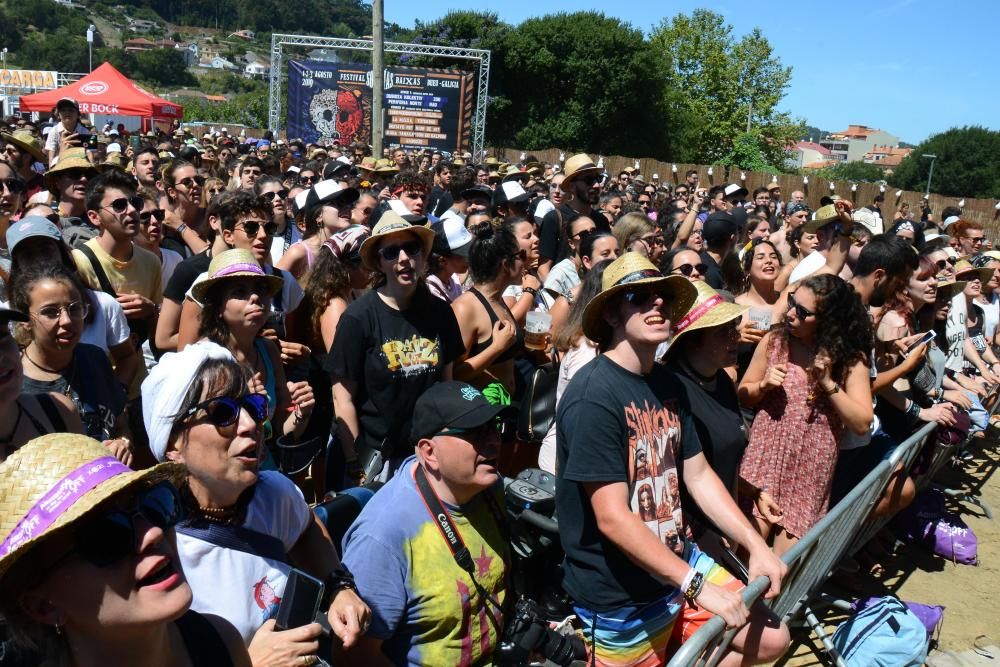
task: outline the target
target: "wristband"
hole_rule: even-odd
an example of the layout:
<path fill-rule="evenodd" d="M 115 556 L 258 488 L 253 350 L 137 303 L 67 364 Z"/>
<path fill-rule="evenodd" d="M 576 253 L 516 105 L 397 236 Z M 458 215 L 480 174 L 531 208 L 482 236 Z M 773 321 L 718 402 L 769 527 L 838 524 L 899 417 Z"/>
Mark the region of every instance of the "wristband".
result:
<path fill-rule="evenodd" d="M 906 412 L 907 416 L 912 418 L 919 419 L 920 407 L 916 402 L 911 400 L 910 405 L 906 408 Z"/>
<path fill-rule="evenodd" d="M 697 572 L 695 568 L 691 567 L 679 586 L 679 590 L 683 592 L 687 590 L 690 586 L 694 577 Z"/>
<path fill-rule="evenodd" d="M 537 296 L 538 292 L 535 288 L 528 286 L 524 287 L 522 287 L 522 291 L 526 293 L 530 294 L 534 297 L 535 296 Z"/>
<path fill-rule="evenodd" d="M 700 572 L 695 571 L 694 575 L 689 585 L 683 592 L 684 597 L 689 603 L 694 604 L 696 599 L 702 591 L 705 582 L 704 575 Z"/>
<path fill-rule="evenodd" d="M 183 232 L 188 228 L 187 224 L 182 222 L 176 229 L 177 234 L 179 235 L 183 234 Z"/>

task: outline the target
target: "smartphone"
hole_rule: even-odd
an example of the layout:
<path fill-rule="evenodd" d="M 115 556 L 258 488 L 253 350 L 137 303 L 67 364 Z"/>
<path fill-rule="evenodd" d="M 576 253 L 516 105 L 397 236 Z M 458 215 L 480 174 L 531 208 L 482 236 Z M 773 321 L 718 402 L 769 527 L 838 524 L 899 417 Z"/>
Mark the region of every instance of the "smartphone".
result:
<path fill-rule="evenodd" d="M 95 150 L 98 148 L 98 136 L 95 134 L 91 134 L 87 136 L 87 148 Z"/>
<path fill-rule="evenodd" d="M 140 147 L 140 137 L 137 135 L 133 135 L 129 137 L 129 143 L 133 150 L 134 151 L 138 151 Z"/>
<path fill-rule="evenodd" d="M 925 344 L 929 343 L 934 340 L 936 335 L 934 331 L 928 331 L 923 334 L 918 340 L 908 346 L 906 350 L 906 354 L 908 354 L 918 347 Z"/>
<path fill-rule="evenodd" d="M 289 573 L 277 613 L 275 626 L 277 630 L 285 630 L 302 626 L 314 622 L 318 613 L 324 592 L 324 585 L 322 581 L 298 569 L 292 569 Z"/>

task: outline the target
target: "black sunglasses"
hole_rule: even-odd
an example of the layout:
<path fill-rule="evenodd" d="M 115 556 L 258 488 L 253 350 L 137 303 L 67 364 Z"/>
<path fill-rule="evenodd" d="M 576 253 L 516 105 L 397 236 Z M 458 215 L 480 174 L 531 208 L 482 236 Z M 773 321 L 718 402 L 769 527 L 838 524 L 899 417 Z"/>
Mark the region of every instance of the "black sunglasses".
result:
<path fill-rule="evenodd" d="M 276 233 L 277 227 L 277 223 L 271 221 L 263 223 L 256 221 L 249 221 L 240 223 L 248 237 L 253 238 L 257 236 L 262 227 L 268 236 L 272 236 Z"/>
<path fill-rule="evenodd" d="M 24 181 L 18 178 L 10 178 L 6 179 L 0 179 L 0 187 L 4 188 L 12 194 L 19 194 L 25 192 L 26 188 Z"/>
<path fill-rule="evenodd" d="M 248 413 L 255 422 L 260 424 L 267 420 L 268 414 L 268 397 L 262 394 L 248 394 L 238 398 L 233 398 L 226 396 L 212 398 L 197 404 L 191 408 L 185 413 L 185 417 L 189 417 L 204 409 L 206 420 L 214 426 L 222 428 L 235 424 L 238 420 L 241 409 L 246 409 Z"/>
<path fill-rule="evenodd" d="M 74 550 L 66 556 L 77 555 L 98 568 L 108 567 L 135 553 L 138 547 L 138 537 L 133 518 L 138 517 L 157 527 L 166 530 L 176 525 L 184 516 L 183 506 L 178 491 L 170 482 L 163 481 L 136 495 L 133 505 L 128 509 L 112 509 L 84 522 L 74 530 Z"/>
<path fill-rule="evenodd" d="M 673 269 L 671 273 L 676 273 L 678 272 L 686 277 L 690 277 L 695 270 L 697 270 L 698 274 L 702 276 L 706 275 L 708 268 L 707 264 L 701 263 L 696 264 L 684 264 Z"/>
<path fill-rule="evenodd" d="M 946 259 L 940 259 L 935 262 L 936 266 L 939 272 L 945 270 L 948 265 L 954 266 L 956 263 L 956 261 L 950 258 Z"/>
<path fill-rule="evenodd" d="M 277 197 L 283 200 L 287 198 L 290 191 L 286 189 L 282 189 L 275 192 L 267 192 L 262 194 L 261 197 L 266 201 L 270 203 L 273 202 L 274 198 Z"/>
<path fill-rule="evenodd" d="M 413 257 L 419 255 L 422 250 L 422 244 L 418 241 L 410 241 L 396 245 L 381 246 L 378 250 L 379 255 L 386 261 L 395 261 L 398 257 L 402 249 L 408 256 Z"/>
<path fill-rule="evenodd" d="M 668 303 L 670 300 L 668 296 L 662 292 L 659 292 L 651 288 L 635 287 L 627 290 L 624 294 L 624 300 L 634 307 L 641 308 L 650 305 L 653 300 L 658 297 L 662 297 L 664 303 Z"/>
<path fill-rule="evenodd" d="M 789 293 L 787 297 L 787 304 L 789 308 L 795 309 L 797 316 L 802 320 L 815 315 L 815 312 L 809 310 L 796 302 L 792 293 Z"/>
<path fill-rule="evenodd" d="M 197 176 L 189 177 L 176 182 L 176 185 L 182 185 L 187 188 L 191 188 L 195 183 L 199 186 L 204 185 L 206 179 L 202 176 L 198 175 Z"/>
<path fill-rule="evenodd" d="M 141 223 L 145 225 L 149 224 L 152 218 L 155 218 L 158 222 L 162 222 L 165 217 L 165 210 L 157 208 L 150 211 L 144 211 L 139 214 Z"/>
<path fill-rule="evenodd" d="M 310 184 L 314 181 L 315 177 L 316 176 L 309 176 L 301 175 L 299 178 L 299 182 L 302 183 L 310 183 Z"/>
<path fill-rule="evenodd" d="M 121 214 L 126 212 L 130 204 L 135 210 L 140 211 L 144 208 L 145 202 L 143 198 L 138 196 L 133 196 L 131 197 L 124 197 L 118 198 L 112 201 L 108 205 L 102 208 L 110 208 L 116 213 Z"/>

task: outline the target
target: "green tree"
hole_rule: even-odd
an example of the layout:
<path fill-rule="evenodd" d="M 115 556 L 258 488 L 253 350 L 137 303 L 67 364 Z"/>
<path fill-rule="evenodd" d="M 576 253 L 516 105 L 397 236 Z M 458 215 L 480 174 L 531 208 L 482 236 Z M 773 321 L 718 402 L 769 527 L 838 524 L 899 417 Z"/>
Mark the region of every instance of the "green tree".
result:
<path fill-rule="evenodd" d="M 680 152 L 672 159 L 694 162 L 713 162 L 733 153 L 735 139 L 746 131 L 749 117 L 752 132 L 760 137 L 759 146 L 768 164 L 782 164 L 785 147 L 801 135 L 804 123 L 793 121 L 788 113 L 779 111 L 777 107 L 787 90 L 791 76 L 791 68 L 783 66 L 758 27 L 737 41 L 722 16 L 706 9 L 697 9 L 691 15 L 679 14 L 671 19 L 664 19 L 654 28 L 650 40 L 666 78 L 666 98 L 668 105 L 678 111 L 672 130 L 684 137 L 679 146 Z"/>
<path fill-rule="evenodd" d="M 905 189 L 923 191 L 926 187 L 932 159 L 922 158 L 923 154 L 936 154 L 931 191 L 946 196 L 986 198 L 1000 198 L 1000 132 L 977 126 L 968 126 L 949 130 L 932 136 L 915 148 L 901 163 L 889 179 L 893 186 Z"/>
<path fill-rule="evenodd" d="M 734 166 L 745 170 L 773 172 L 777 170 L 768 163 L 762 150 L 761 138 L 758 134 L 745 132 L 734 139 L 733 150 L 721 160 L 721 164 Z"/>
<path fill-rule="evenodd" d="M 885 180 L 885 172 L 874 164 L 870 164 L 862 162 L 843 162 L 831 167 L 817 170 L 817 174 L 824 178 L 831 180 L 837 180 L 863 182 L 876 182 Z"/>
<path fill-rule="evenodd" d="M 181 51 L 170 48 L 159 48 L 137 53 L 135 57 L 136 68 L 134 75 L 139 79 L 163 86 L 182 86 L 195 84 L 196 80 L 191 73 L 187 71 L 186 61 Z"/>

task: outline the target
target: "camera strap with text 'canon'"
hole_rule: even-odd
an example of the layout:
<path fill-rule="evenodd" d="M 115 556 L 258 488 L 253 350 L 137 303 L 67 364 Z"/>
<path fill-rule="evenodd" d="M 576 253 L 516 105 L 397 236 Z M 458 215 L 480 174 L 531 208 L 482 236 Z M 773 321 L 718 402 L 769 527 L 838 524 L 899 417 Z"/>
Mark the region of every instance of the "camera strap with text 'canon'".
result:
<path fill-rule="evenodd" d="M 417 488 L 427 509 L 443 536 L 456 562 L 470 577 L 474 586 L 483 600 L 484 608 L 500 640 L 502 630 L 490 604 L 498 610 L 502 610 L 502 606 L 479 582 L 475 576 L 475 566 L 472 556 L 452 520 L 449 512 L 430 485 L 419 461 L 414 465 L 414 477 Z M 498 524 L 498 528 L 502 531 L 504 526 L 503 517 L 493 498 L 488 490 L 485 497 L 487 505 Z"/>

